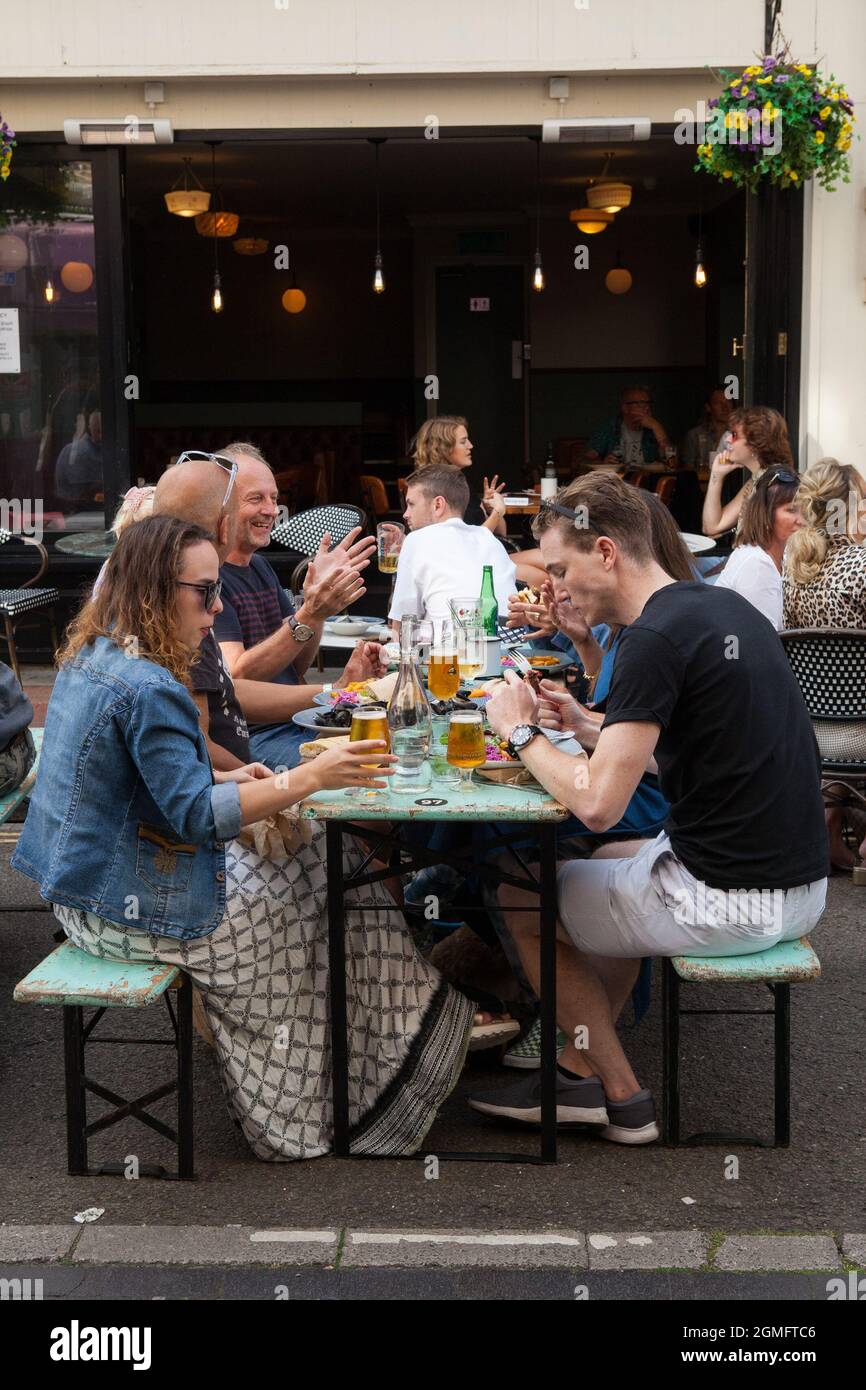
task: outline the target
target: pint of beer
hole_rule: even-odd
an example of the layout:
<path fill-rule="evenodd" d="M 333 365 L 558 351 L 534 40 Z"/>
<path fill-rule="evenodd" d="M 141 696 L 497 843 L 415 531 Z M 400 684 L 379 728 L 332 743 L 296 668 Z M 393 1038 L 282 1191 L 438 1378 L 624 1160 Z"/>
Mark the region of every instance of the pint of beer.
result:
<path fill-rule="evenodd" d="M 446 651 L 435 649 L 431 650 L 428 667 L 428 688 L 437 699 L 450 700 L 457 692 L 460 682 L 461 674 L 455 650 Z"/>
<path fill-rule="evenodd" d="M 386 710 L 382 708 L 367 710 L 362 707 L 354 709 L 350 733 L 350 742 L 369 740 L 384 740 L 387 752 L 390 744 Z"/>
<path fill-rule="evenodd" d="M 447 749 L 447 760 L 449 764 L 466 772 L 485 763 L 485 749 L 482 716 L 479 711 L 458 711 L 451 716 Z"/>
<path fill-rule="evenodd" d="M 377 548 L 378 568 L 381 573 L 392 574 L 396 572 L 400 552 L 405 535 L 405 528 L 402 524 L 393 522 L 378 523 L 377 530 Z"/>

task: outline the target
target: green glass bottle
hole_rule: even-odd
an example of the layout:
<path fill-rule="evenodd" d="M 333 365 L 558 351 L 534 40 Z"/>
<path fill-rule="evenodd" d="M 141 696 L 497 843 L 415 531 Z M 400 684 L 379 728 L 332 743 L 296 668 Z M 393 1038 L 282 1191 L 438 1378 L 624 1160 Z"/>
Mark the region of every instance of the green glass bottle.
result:
<path fill-rule="evenodd" d="M 493 580 L 493 567 L 486 564 L 483 568 L 483 574 L 480 603 L 483 624 L 486 635 L 494 638 L 498 636 L 497 624 L 498 620 L 498 602 L 495 594 Z"/>

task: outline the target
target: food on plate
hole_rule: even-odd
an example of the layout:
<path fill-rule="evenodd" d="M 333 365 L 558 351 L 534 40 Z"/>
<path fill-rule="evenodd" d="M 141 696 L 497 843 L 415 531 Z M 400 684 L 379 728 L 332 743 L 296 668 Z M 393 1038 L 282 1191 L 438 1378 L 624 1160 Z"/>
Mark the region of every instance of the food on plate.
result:
<path fill-rule="evenodd" d="M 508 751 L 507 741 L 498 739 L 493 735 L 488 733 L 485 737 L 485 762 L 506 763 L 512 763 L 520 760 L 513 758 Z"/>
<path fill-rule="evenodd" d="M 539 668 L 544 668 L 554 666 L 561 664 L 561 658 L 552 654 L 539 655 L 529 656 L 528 660 L 531 666 Z"/>
<path fill-rule="evenodd" d="M 451 713 L 456 710 L 470 710 L 475 708 L 473 700 L 462 696 L 458 694 L 448 699 L 441 699 L 431 698 L 429 702 L 432 712 L 438 716 L 443 716 Z"/>
<path fill-rule="evenodd" d="M 316 726 L 324 728 L 351 728 L 353 713 L 359 702 L 357 698 L 336 703 L 332 708 L 320 710 L 314 721 Z M 364 700 L 363 706 L 366 710 L 386 707 L 381 700 Z"/>
<path fill-rule="evenodd" d="M 350 740 L 348 735 L 338 735 L 333 737 L 313 740 L 300 745 L 300 756 L 302 760 L 309 760 L 316 757 L 323 752 L 343 744 L 348 744 Z"/>

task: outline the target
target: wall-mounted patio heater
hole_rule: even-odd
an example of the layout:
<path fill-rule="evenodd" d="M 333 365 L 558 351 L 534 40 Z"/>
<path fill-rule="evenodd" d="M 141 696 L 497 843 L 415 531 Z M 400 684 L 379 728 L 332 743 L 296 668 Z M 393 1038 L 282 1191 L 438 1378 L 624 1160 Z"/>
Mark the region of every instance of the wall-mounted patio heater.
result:
<path fill-rule="evenodd" d="M 611 117 L 607 118 L 578 118 L 544 119 L 542 126 L 542 139 L 544 143 L 598 143 L 611 144 L 628 141 L 647 140 L 651 137 L 652 121 L 646 117 Z"/>
<path fill-rule="evenodd" d="M 133 114 L 122 117 L 71 118 L 64 120 L 64 138 L 69 145 L 125 145 L 129 144 L 150 145 L 173 143 L 174 138 L 171 120 L 167 118 L 143 117 Z"/>

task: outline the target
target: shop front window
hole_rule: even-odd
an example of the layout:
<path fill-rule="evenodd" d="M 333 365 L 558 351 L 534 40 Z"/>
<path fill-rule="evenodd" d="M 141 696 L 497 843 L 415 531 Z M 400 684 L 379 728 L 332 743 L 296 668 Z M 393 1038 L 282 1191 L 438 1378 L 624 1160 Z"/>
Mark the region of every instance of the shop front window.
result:
<path fill-rule="evenodd" d="M 102 528 L 104 487 L 97 331 L 97 286 L 95 269 L 92 170 L 90 161 L 35 160 L 16 157 L 10 176 L 0 191 L 0 509 L 0 526 L 35 535 Z"/>

